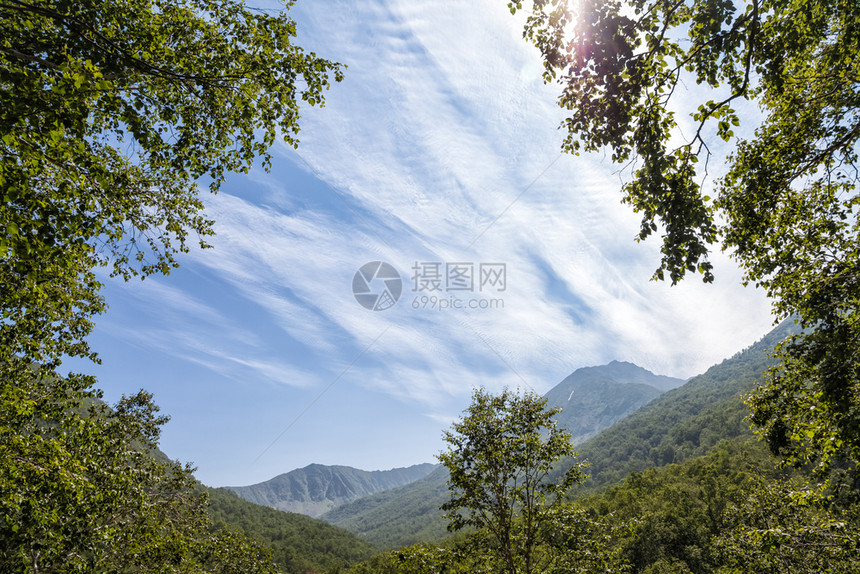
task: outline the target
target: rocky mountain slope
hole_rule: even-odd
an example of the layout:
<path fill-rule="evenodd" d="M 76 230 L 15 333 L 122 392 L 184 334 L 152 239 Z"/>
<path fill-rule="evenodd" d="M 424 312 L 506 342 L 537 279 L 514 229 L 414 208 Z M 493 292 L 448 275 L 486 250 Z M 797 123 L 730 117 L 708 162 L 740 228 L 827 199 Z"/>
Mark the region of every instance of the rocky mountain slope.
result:
<path fill-rule="evenodd" d="M 655 374 L 632 363 L 614 361 L 606 365 L 580 368 L 544 395 L 548 401 L 548 406 L 563 408 L 556 420 L 571 433 L 573 443 L 578 444 L 603 430 L 649 402 L 664 392 L 681 386 L 685 380 Z"/>
<path fill-rule="evenodd" d="M 399 487 L 423 478 L 435 468 L 434 464 L 426 463 L 403 468 L 399 468 L 383 471 L 367 471 L 345 466 L 330 466 L 315 464 L 279 475 L 267 481 L 249 486 L 225 487 L 244 499 L 257 504 L 289 512 L 293 512 L 315 517 L 346 503 L 382 491 Z"/>

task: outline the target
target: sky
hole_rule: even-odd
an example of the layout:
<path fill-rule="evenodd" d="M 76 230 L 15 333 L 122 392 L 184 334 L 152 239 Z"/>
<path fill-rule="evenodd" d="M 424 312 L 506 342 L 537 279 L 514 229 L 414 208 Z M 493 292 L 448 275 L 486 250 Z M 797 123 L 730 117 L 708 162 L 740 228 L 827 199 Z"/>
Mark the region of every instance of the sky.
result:
<path fill-rule="evenodd" d="M 773 327 L 769 304 L 762 292 L 741 285 L 741 272 L 724 253 L 712 254 L 717 281 L 707 286 L 694 276 L 677 286 L 649 280 L 659 263 L 659 239 L 636 244 L 639 217 L 620 202 L 623 173 L 603 154 L 575 156 L 560 153 L 562 112 L 555 103 L 560 87 L 542 83 L 539 53 L 521 39 L 522 18 L 511 16 L 504 0 L 416 2 L 412 0 L 299 0 L 292 10 L 302 47 L 347 65 L 345 80 L 330 89 L 325 107 L 304 109 L 299 150 L 276 144 L 272 168 L 229 177 L 218 195 L 205 195 L 206 211 L 216 223 L 212 249 L 192 249 L 169 276 L 124 282 L 105 278 L 108 312 L 98 317 L 91 341 L 103 364 L 69 363 L 76 370 L 96 374 L 109 402 L 144 387 L 172 420 L 163 429 L 161 447 L 170 457 L 197 465 L 196 477 L 209 486 L 248 485 L 312 463 L 346 465 L 372 471 L 429 462 L 443 449 L 442 434 L 469 404 L 473 387 L 497 391 L 505 387 L 544 393 L 578 368 L 623 359 L 658 373 L 686 379 L 757 341 Z M 719 175 L 719 162 L 711 162 L 711 176 Z"/>

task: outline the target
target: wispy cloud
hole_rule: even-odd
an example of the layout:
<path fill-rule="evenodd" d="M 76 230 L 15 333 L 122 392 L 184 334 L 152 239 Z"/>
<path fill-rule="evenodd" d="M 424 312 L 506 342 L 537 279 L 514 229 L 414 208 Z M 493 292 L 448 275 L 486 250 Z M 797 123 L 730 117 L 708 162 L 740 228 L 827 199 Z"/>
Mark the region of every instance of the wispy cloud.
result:
<path fill-rule="evenodd" d="M 157 282 L 133 293 L 144 306 L 160 300 L 166 317 L 159 323 L 124 331 L 124 336 L 231 377 L 252 377 L 318 392 L 342 375 L 338 384 L 393 398 L 422 416 L 443 424 L 459 414 L 474 385 L 528 387 L 543 393 L 577 367 L 627 359 L 661 374 L 694 375 L 762 335 L 769 325 L 768 306 L 761 293 L 739 287 L 737 270 L 723 254 L 714 254 L 718 282 L 705 287 L 693 279 L 675 288 L 648 281 L 659 260 L 657 241 L 634 244 L 639 219 L 620 203 L 616 169 L 601 157 L 559 155 L 561 110 L 554 104 L 558 88 L 541 83 L 539 57 L 522 41 L 518 23 L 497 0 L 434 2 L 339 1 L 300 2 L 294 10 L 304 42 L 321 54 L 349 64 L 345 81 L 331 89 L 326 108 L 307 110 L 299 153 L 279 146 L 272 174 L 255 171 L 247 178 L 230 180 L 223 193 L 207 199 L 208 214 L 217 222 L 214 249 L 192 253 L 189 265 L 224 289 L 222 298 L 194 294 L 193 285 L 173 288 Z M 508 282 L 501 309 L 442 311 L 416 309 L 410 268 L 416 261 L 505 262 Z M 353 275 L 363 263 L 384 259 L 399 269 L 405 284 L 401 300 L 389 311 L 372 312 L 360 307 L 350 291 Z M 379 337 L 378 341 L 353 365 L 354 357 Z"/>

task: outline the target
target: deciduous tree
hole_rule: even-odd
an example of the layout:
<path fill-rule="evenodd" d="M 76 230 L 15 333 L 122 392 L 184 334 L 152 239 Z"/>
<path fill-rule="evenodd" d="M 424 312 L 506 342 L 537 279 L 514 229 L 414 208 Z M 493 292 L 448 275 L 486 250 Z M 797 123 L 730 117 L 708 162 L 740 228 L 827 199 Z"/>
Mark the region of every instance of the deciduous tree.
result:
<path fill-rule="evenodd" d="M 715 244 L 730 252 L 744 270 L 746 281 L 760 285 L 771 298 L 778 319 L 795 315 L 808 331 L 782 347 L 783 364 L 751 401 L 755 420 L 774 449 L 800 464 L 818 460 L 825 470 L 834 460 L 860 461 L 860 332 L 856 312 L 860 298 L 860 267 L 857 145 L 860 127 L 860 3 L 840 0 L 591 0 L 535 0 L 523 34 L 542 51 L 546 81 L 558 80 L 563 89 L 558 104 L 569 112 L 563 149 L 574 153 L 608 148 L 614 162 L 632 166 L 629 180 L 623 185 L 624 201 L 643 216 L 638 240 L 659 232 L 662 237 L 662 261 L 654 276 L 677 282 L 689 272 L 702 272 L 705 282 L 714 279 L 707 252 Z M 715 144 L 732 144 L 724 177 L 704 184 Z M 758 114 L 748 104 L 741 114 L 739 102 L 758 104 Z M 523 7 L 519 1 L 508 3 L 512 13 Z"/>
<path fill-rule="evenodd" d="M 199 236 L 201 244 L 212 229 L 198 192 L 198 179 L 208 177 L 210 191 L 217 191 L 228 171 L 245 171 L 258 156 L 267 166 L 270 146 L 280 139 L 296 146 L 301 104 L 322 105 L 330 77 L 341 80 L 341 66 L 295 45 L 296 27 L 285 10 L 271 12 L 250 8 L 240 0 L 3 0 L 0 4 L 0 191 L 2 195 L 0 253 L 0 351 L 7 362 L 13 355 L 50 366 L 63 355 L 92 355 L 84 339 L 91 328 L 90 317 L 104 309 L 93 267 L 109 264 L 115 275 L 167 273 L 176 265 L 175 252 L 187 250 L 189 236 Z"/>
<path fill-rule="evenodd" d="M 9 384 L 3 386 L 0 415 L 0 571 L 11 573 L 80 572 L 202 573 L 209 572 L 275 573 L 279 571 L 261 547 L 237 534 L 213 527 L 207 513 L 207 496 L 192 475 L 192 468 L 166 459 L 156 451 L 161 425 L 166 421 L 145 391 L 123 399 L 111 409 L 90 393 L 74 391 L 74 382 L 54 379 L 34 380 L 16 387 L 12 397 Z"/>
<path fill-rule="evenodd" d="M 94 316 L 106 309 L 94 268 L 105 265 L 121 277 L 169 272 L 194 236 L 203 247 L 211 230 L 198 189 L 199 180 L 216 192 L 229 171 L 246 171 L 258 157 L 268 167 L 269 149 L 279 139 L 296 146 L 301 105 L 322 105 L 330 79 L 341 80 L 342 66 L 295 45 L 296 27 L 285 10 L 266 11 L 249 7 L 240 0 L 0 0 L 0 291 L 0 560 L 4 572 L 121 571 L 125 572 L 272 571 L 255 546 L 228 534 L 209 533 L 204 498 L 197 490 L 189 468 L 151 458 L 161 421 L 146 393 L 121 402 L 113 412 L 97 404 L 92 377 L 55 375 L 62 358 L 69 356 L 97 358 L 86 342 Z M 80 411 L 82 402 L 91 403 L 91 412 Z"/>
<path fill-rule="evenodd" d="M 560 409 L 545 409 L 547 401 L 532 393 L 518 395 L 506 390 L 496 397 L 481 389 L 476 389 L 471 404 L 460 421 L 443 435 L 448 449 L 438 457 L 449 471 L 451 499 L 442 506 L 450 523 L 449 528 L 455 530 L 470 526 L 482 530 L 504 571 L 510 574 L 540 572 L 552 560 L 550 548 L 544 545 L 546 530 L 557 518 L 563 502 L 562 498 L 572 485 L 584 478 L 583 463 L 573 463 L 554 481 L 547 480 L 554 464 L 561 458 L 575 456 L 569 433 L 558 427 L 553 417 Z"/>
<path fill-rule="evenodd" d="M 789 572 L 828 572 L 836 574 L 857 572 L 860 567 L 860 538 L 857 534 L 858 526 L 858 508 L 834 509 L 830 497 L 819 489 L 800 480 L 778 480 L 774 481 L 761 481 L 750 489 L 750 497 L 741 503 L 733 505 L 727 510 L 728 519 L 735 524 L 714 538 L 715 553 L 724 565 L 716 571 L 721 573 L 754 572 L 765 574 Z"/>

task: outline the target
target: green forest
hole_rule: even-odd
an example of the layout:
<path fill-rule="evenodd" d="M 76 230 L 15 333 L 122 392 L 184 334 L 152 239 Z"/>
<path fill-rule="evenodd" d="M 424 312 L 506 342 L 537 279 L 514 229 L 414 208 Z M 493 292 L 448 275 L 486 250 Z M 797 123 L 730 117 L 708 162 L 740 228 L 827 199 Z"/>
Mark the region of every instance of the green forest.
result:
<path fill-rule="evenodd" d="M 773 348 L 798 329 L 788 320 L 759 342 L 655 400 L 578 447 L 575 460 L 562 456 L 545 478 L 552 480 L 577 460 L 589 463 L 581 480 L 567 491 L 558 511 L 567 517 L 561 555 L 569 551 L 568 563 L 532 570 L 552 572 L 646 572 L 650 573 L 761 572 L 853 572 L 860 568 L 860 506 L 857 499 L 857 467 L 845 460 L 826 477 L 816 473 L 814 467 L 785 465 L 751 429 L 749 408 L 744 402 L 773 362 L 769 355 Z M 498 571 L 499 566 L 481 552 L 494 552 L 486 531 L 472 529 L 455 535 L 391 550 L 353 568 L 350 572 L 415 572 Z M 383 539 L 398 539 L 396 509 L 380 504 L 376 512 L 386 509 L 396 518 Z M 445 524 L 440 511 L 423 515 L 418 524 Z M 558 544 L 559 531 L 549 527 L 546 544 Z M 449 495 L 434 493 L 437 504 L 445 503 Z M 399 541 L 409 541 L 409 530 L 400 530 Z M 527 571 L 521 565 L 505 571 Z M 414 491 L 429 496 L 425 486 Z"/>
<path fill-rule="evenodd" d="M 238 0 L 0 0 L 0 491 L 0 573 L 268 573 L 311 574 L 416 573 L 855 573 L 860 571 L 860 200 L 857 190 L 860 127 L 860 3 L 841 0 L 566 0 L 498 1 L 539 54 L 542 80 L 558 90 L 563 153 L 600 153 L 621 170 L 621 201 L 641 219 L 636 241 L 658 240 L 660 260 L 652 280 L 715 282 L 711 253 L 724 251 L 741 271 L 741 281 L 766 293 L 777 327 L 761 341 L 662 395 L 576 447 L 547 401 L 533 392 L 473 390 L 471 404 L 440 438 L 439 468 L 420 480 L 336 507 L 319 520 L 252 504 L 225 489 L 207 488 L 195 478 L 193 466 L 173 460 L 159 450 L 166 421 L 153 394 L 143 389 L 107 404 L 94 376 L 61 370 L 69 359 L 99 363 L 98 349 L 90 347 L 96 319 L 108 310 L 103 281 L 170 275 L 192 248 L 207 249 L 214 230 L 200 187 L 216 194 L 230 175 L 271 168 L 280 147 L 297 148 L 305 114 L 323 113 L 329 90 L 349 76 L 348 65 L 314 53 L 288 13 L 293 1 L 271 10 Z M 726 150 L 720 178 L 704 184 L 718 148 Z"/>

